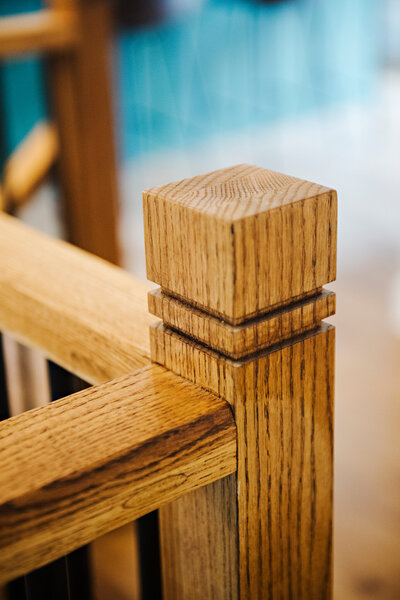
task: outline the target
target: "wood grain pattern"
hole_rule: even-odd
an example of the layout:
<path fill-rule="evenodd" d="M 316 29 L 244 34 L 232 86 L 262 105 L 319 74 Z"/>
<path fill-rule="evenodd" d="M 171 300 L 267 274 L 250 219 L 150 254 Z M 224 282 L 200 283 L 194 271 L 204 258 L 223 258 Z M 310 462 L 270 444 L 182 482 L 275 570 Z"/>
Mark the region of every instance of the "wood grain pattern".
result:
<path fill-rule="evenodd" d="M 14 211 L 27 201 L 48 172 L 56 159 L 58 152 L 58 139 L 54 126 L 46 122 L 41 122 L 35 126 L 8 159 L 5 165 L 3 178 L 4 210 Z"/>
<path fill-rule="evenodd" d="M 5 581 L 44 564 L 190 491 L 234 472 L 236 468 L 236 431 L 231 411 L 227 403 L 156 365 L 151 366 L 98 387 L 93 387 L 48 405 L 9 419 L 0 424 L 0 459 L 3 466 L 0 475 L 0 581 Z"/>
<path fill-rule="evenodd" d="M 0 59 L 12 55 L 31 52 L 61 52 L 75 48 L 80 40 L 79 24 L 74 11 L 57 11 L 44 9 L 35 12 L 0 18 Z"/>
<path fill-rule="evenodd" d="M 152 328 L 152 356 L 157 362 L 228 400 L 233 406 L 238 432 L 238 486 L 231 485 L 232 498 L 237 498 L 240 588 L 240 598 L 301 598 L 329 598 L 331 594 L 332 513 L 333 405 L 334 328 L 324 325 L 316 332 L 310 332 L 243 361 L 230 360 L 160 325 Z M 171 511 L 160 509 L 160 515 L 163 531 L 163 555 L 168 556 L 173 550 L 169 538 L 175 539 L 178 525 L 170 515 L 179 515 L 181 499 Z M 203 579 L 212 588 L 214 580 L 213 559 L 220 553 L 226 563 L 233 564 L 235 557 L 230 545 L 214 546 L 213 558 L 203 572 Z M 221 527 L 226 535 L 235 536 L 225 521 L 210 514 L 211 525 L 207 520 L 203 527 Z M 176 595 L 176 590 L 165 575 L 165 598 L 190 598 L 193 592 Z M 220 595 L 204 595 L 203 598 L 230 598 L 230 589 L 220 588 Z M 200 492 L 212 496 L 218 493 L 213 484 L 208 491 Z M 197 547 L 205 534 L 201 527 Z M 189 521 L 195 520 L 195 512 Z M 187 525 L 181 525 L 185 533 Z"/>
<path fill-rule="evenodd" d="M 238 433 L 238 463 L 236 476 L 213 484 L 160 510 L 165 600 L 226 599 L 236 595 L 243 600 L 329 599 L 331 595 L 334 330 L 319 321 L 334 311 L 334 298 L 319 289 L 336 276 L 336 192 L 321 186 L 248 165 L 241 165 L 157 188 L 144 192 L 144 212 L 148 277 L 161 285 L 161 292 L 150 294 L 150 307 L 165 321 L 151 327 L 151 355 L 153 360 L 229 401 L 233 409 Z M 202 568 L 203 595 L 189 565 L 194 547 L 199 554 L 194 563 Z M 212 557 L 205 541 L 210 531 L 219 530 L 219 537 L 214 537 Z M 229 566 L 231 581 L 221 578 L 215 564 Z M 236 502 L 236 530 L 228 513 Z M 196 517 L 204 504 L 209 507 L 200 523 Z M 217 511 L 223 501 L 227 511 Z M 302 307 L 306 314 L 305 323 L 301 319 Z"/>
<path fill-rule="evenodd" d="M 118 194 L 110 68 L 110 48 L 112 32 L 112 3 L 107 0 L 50 0 L 50 5 L 57 11 L 72 10 L 76 12 L 82 34 L 81 43 L 74 53 L 51 56 L 49 60 L 49 86 L 52 93 L 52 104 L 60 142 L 60 158 L 58 164 L 69 241 L 115 264 L 121 264 L 121 251 L 118 238 Z"/>
<path fill-rule="evenodd" d="M 333 386 L 334 330 L 328 329 L 247 365 L 241 382 L 242 390 L 236 394 L 235 413 L 239 436 L 244 440 L 238 443 L 238 479 L 243 485 L 238 486 L 240 577 L 241 597 L 264 598 L 267 589 L 270 598 L 330 598 L 332 573 L 333 455 Z M 259 476 L 252 473 L 251 464 Z"/>
<path fill-rule="evenodd" d="M 0 328 L 28 346 L 42 350 L 46 356 L 90 383 L 102 383 L 149 364 L 148 326 L 151 320 L 147 312 L 146 299 L 150 286 L 132 277 L 120 269 L 65 243 L 35 232 L 12 217 L 2 214 L 0 218 Z"/>
<path fill-rule="evenodd" d="M 238 548 L 236 486 L 236 475 L 235 473 L 183 496 L 178 500 L 165 505 L 160 512 L 160 534 L 163 562 L 163 588 L 165 598 L 198 600 L 227 598 L 236 600 L 239 596 Z M 208 575 L 212 568 L 212 578 Z"/>
<path fill-rule="evenodd" d="M 249 165 L 241 165 L 148 190 L 143 195 L 147 277 L 159 284 L 164 291 L 221 318 L 234 325 L 304 297 L 336 277 L 336 192 L 322 186 Z"/>
<path fill-rule="evenodd" d="M 164 293 L 159 288 L 148 293 L 149 312 L 162 319 L 164 324 L 185 334 L 227 356 L 238 359 L 300 334 L 304 332 L 318 327 L 323 319 L 335 314 L 335 293 L 324 290 L 317 295 L 290 305 L 285 309 L 278 309 L 256 319 L 234 326 L 208 314 Z"/>

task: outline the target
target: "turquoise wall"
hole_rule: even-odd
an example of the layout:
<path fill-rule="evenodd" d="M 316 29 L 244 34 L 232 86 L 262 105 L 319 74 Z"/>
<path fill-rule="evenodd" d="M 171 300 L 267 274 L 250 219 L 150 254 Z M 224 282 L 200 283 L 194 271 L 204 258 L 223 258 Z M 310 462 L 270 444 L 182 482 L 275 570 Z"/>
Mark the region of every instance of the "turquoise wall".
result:
<path fill-rule="evenodd" d="M 0 136 L 4 147 L 8 153 L 19 143 L 39 118 L 46 114 L 46 108 L 44 88 L 43 66 L 41 61 L 34 57 L 26 57 L 26 58 L 0 63 L 0 93 L 1 97 Z M 0 0 L 0 15 L 36 10 L 40 5 L 39 0 Z"/>
<path fill-rule="evenodd" d="M 288 1 L 275 5 L 264 5 L 242 0 L 209 0 L 199 9 L 160 26 L 117 34 L 114 51 L 118 132 L 123 159 L 165 147 L 185 147 L 205 136 L 216 135 L 310 112 L 316 109 L 356 100 L 366 100 L 373 94 L 380 60 L 379 14 L 379 0 L 306 0 Z M 5 129 L 2 133 L 9 149 L 13 148 L 38 118 L 46 114 L 42 64 L 38 59 L 30 58 L 7 63 L 1 67 L 0 79 Z M 0 0 L 0 11 L 33 9 L 38 0 Z"/>

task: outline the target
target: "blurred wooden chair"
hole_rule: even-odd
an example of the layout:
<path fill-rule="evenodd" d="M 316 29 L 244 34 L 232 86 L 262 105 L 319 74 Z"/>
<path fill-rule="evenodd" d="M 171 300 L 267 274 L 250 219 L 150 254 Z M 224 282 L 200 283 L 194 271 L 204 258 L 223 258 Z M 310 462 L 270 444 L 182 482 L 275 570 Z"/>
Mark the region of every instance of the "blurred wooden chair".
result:
<path fill-rule="evenodd" d="M 0 194 L 0 209 L 15 213 L 27 201 L 55 162 L 59 176 L 68 239 L 73 243 L 116 264 L 120 263 L 121 255 L 118 240 L 118 195 L 109 60 L 109 48 L 112 32 L 112 3 L 107 0 L 49 0 L 49 7 L 34 13 L 0 18 L 0 60 L 15 55 L 34 52 L 42 54 L 46 57 L 53 123 L 40 123 L 27 137 L 6 164 Z"/>

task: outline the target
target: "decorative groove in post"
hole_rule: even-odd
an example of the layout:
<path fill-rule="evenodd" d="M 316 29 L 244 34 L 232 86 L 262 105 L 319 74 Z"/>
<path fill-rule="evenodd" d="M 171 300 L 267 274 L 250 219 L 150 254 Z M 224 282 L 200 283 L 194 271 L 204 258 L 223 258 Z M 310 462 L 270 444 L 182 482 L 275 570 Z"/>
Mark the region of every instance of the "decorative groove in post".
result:
<path fill-rule="evenodd" d="M 335 295 L 321 288 L 336 277 L 336 192 L 322 186 L 249 165 L 241 165 L 145 191 L 144 195 L 147 276 L 162 288 L 149 294 L 149 309 L 164 321 L 151 328 L 152 359 L 226 399 L 233 407 L 238 433 L 238 473 L 192 493 L 160 510 L 161 547 L 165 598 L 169 599 L 270 598 L 329 598 L 331 594 L 333 442 L 334 328 L 320 322 L 335 312 Z"/>

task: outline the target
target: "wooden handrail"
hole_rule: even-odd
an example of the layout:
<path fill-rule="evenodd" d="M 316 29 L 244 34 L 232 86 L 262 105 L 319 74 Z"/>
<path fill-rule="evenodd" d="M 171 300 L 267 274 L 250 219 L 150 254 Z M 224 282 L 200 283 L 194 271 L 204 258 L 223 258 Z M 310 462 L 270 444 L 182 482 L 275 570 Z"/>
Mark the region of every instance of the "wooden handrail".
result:
<path fill-rule="evenodd" d="M 73 48 L 79 43 L 80 35 L 77 16 L 73 11 L 44 9 L 36 12 L 10 16 L 0 18 L 0 59 L 11 55 L 32 52 L 64 51 Z"/>
<path fill-rule="evenodd" d="M 6 581 L 49 562 L 117 527 L 127 523 L 192 490 L 236 471 L 236 430 L 229 404 L 155 364 L 145 368 L 104 385 L 91 388 L 43 407 L 21 414 L 0 424 L 0 581 Z"/>
<path fill-rule="evenodd" d="M 148 326 L 154 320 L 148 315 L 146 295 L 151 286 L 132 277 L 121 269 L 68 244 L 34 231 L 13 217 L 2 214 L 0 218 L 0 330 L 6 331 L 28 346 L 39 349 L 48 357 L 91 384 L 99 384 L 150 364 Z"/>

